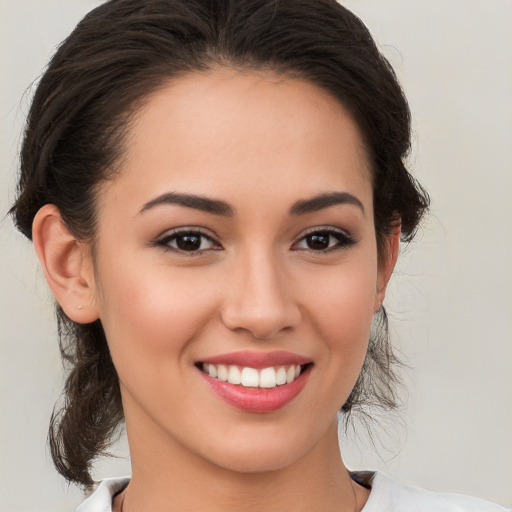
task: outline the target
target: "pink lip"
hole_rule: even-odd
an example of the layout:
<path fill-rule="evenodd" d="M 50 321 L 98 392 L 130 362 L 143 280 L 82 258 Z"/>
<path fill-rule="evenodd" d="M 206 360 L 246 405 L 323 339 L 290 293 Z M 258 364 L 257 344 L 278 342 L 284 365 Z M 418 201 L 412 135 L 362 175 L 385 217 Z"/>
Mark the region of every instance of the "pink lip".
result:
<path fill-rule="evenodd" d="M 303 389 L 311 372 L 311 366 L 307 366 L 302 372 L 293 382 L 268 389 L 244 387 L 240 385 L 236 385 L 225 382 L 212 377 L 199 370 L 201 376 L 212 391 L 228 403 L 237 408 L 248 412 L 261 413 L 268 413 L 280 409 L 292 401 Z"/>
<path fill-rule="evenodd" d="M 240 351 L 231 353 L 218 355 L 200 360 L 201 363 L 233 365 L 258 369 L 274 366 L 295 365 L 304 365 L 312 362 L 311 359 L 286 351 L 261 352 L 247 351 Z"/>

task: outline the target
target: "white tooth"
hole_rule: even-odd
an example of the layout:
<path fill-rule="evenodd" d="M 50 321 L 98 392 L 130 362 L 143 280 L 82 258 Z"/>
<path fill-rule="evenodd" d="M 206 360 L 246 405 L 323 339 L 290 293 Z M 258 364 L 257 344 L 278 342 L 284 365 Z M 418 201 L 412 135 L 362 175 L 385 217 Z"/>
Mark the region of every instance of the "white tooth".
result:
<path fill-rule="evenodd" d="M 300 365 L 295 365 L 295 373 L 294 375 L 296 379 L 300 374 L 300 369 L 301 369 Z"/>
<path fill-rule="evenodd" d="M 217 369 L 215 365 L 211 364 L 209 364 L 208 367 L 208 374 L 212 377 L 217 377 Z"/>
<path fill-rule="evenodd" d="M 285 366 L 280 366 L 276 374 L 276 384 L 278 385 L 282 385 L 286 384 L 287 380 L 287 376 Z"/>
<path fill-rule="evenodd" d="M 228 379 L 228 370 L 226 366 L 224 365 L 219 365 L 217 369 L 217 374 L 218 372 L 217 378 L 222 381 L 227 381 Z"/>
<path fill-rule="evenodd" d="M 229 368 L 228 373 L 228 377 L 227 381 L 232 384 L 240 384 L 241 382 L 241 373 L 237 366 L 230 365 Z"/>
<path fill-rule="evenodd" d="M 294 365 L 293 365 L 289 367 L 286 373 L 286 382 L 289 383 L 293 382 L 295 378 L 295 369 Z"/>
<path fill-rule="evenodd" d="M 202 369 L 204 373 L 208 374 L 208 364 L 204 363 L 202 363 Z"/>
<path fill-rule="evenodd" d="M 260 375 L 260 387 L 265 388 L 272 388 L 276 386 L 276 373 L 273 367 L 268 367 L 270 368 L 265 368 L 261 370 Z"/>
<path fill-rule="evenodd" d="M 255 368 L 243 367 L 241 374 L 241 384 L 246 387 L 258 387 L 259 381 L 259 377 L 258 372 Z"/>

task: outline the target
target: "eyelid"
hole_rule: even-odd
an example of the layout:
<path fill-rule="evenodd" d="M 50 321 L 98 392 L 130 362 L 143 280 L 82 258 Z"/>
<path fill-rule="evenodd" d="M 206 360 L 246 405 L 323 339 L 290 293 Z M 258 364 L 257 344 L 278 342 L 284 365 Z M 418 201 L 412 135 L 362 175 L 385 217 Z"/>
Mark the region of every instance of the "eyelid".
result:
<path fill-rule="evenodd" d="M 155 238 L 156 240 L 160 240 L 176 234 L 198 233 L 214 240 L 218 238 L 214 232 L 209 229 L 200 226 L 190 225 L 185 225 L 167 229 Z"/>
<path fill-rule="evenodd" d="M 337 250 L 342 250 L 356 244 L 358 241 L 351 233 L 344 229 L 332 226 L 327 225 L 323 226 L 317 226 L 309 228 L 306 231 L 302 232 L 292 245 L 292 250 L 303 250 L 312 252 L 318 254 L 326 253 Z M 296 245 L 307 237 L 316 233 L 326 233 L 334 236 L 338 235 L 343 240 L 339 240 L 339 243 L 334 246 L 324 250 L 304 249 L 293 249 Z"/>
<path fill-rule="evenodd" d="M 167 230 L 157 237 L 152 244 L 153 245 L 174 253 L 187 256 L 199 255 L 209 251 L 223 249 L 218 239 L 217 235 L 202 227 L 194 226 L 183 226 Z M 319 254 L 347 248 L 357 243 L 357 239 L 345 229 L 327 225 L 323 226 L 322 225 L 309 228 L 300 234 L 292 244 L 291 250 L 304 250 Z M 168 244 L 172 239 L 181 235 L 186 235 L 189 234 L 197 234 L 211 241 L 216 247 L 194 251 L 187 251 L 172 247 Z M 338 243 L 331 247 L 321 250 L 302 248 L 297 248 L 296 245 L 310 235 L 316 233 L 325 233 L 338 238 Z"/>
<path fill-rule="evenodd" d="M 204 228 L 195 226 L 184 226 L 170 229 L 164 232 L 156 238 L 152 245 L 162 248 L 166 250 L 180 255 L 191 256 L 203 254 L 205 252 L 213 250 L 220 250 L 222 247 L 217 236 L 210 231 Z M 186 235 L 189 234 L 197 234 L 213 242 L 217 247 L 216 248 L 202 249 L 195 251 L 184 251 L 170 246 L 169 243 L 172 239 L 182 235 Z"/>

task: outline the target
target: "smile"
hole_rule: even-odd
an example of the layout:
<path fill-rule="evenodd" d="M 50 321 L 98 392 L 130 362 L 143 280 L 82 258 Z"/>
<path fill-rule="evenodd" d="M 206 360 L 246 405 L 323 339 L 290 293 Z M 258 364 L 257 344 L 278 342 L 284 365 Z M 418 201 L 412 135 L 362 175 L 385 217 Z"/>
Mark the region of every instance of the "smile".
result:
<path fill-rule="evenodd" d="M 233 407 L 249 412 L 258 413 L 267 413 L 278 410 L 291 402 L 304 388 L 314 365 L 311 359 L 284 351 L 277 351 L 268 353 L 250 352 L 242 351 L 208 358 L 195 364 L 203 380 L 211 391 Z"/>
<path fill-rule="evenodd" d="M 240 367 L 236 365 L 212 364 L 203 363 L 201 368 L 204 373 L 223 382 L 227 382 L 234 385 L 239 385 L 244 387 L 269 389 L 292 383 L 300 374 L 303 368 L 300 364 L 295 364 L 286 366 L 270 367 L 259 369 L 248 367 Z"/>

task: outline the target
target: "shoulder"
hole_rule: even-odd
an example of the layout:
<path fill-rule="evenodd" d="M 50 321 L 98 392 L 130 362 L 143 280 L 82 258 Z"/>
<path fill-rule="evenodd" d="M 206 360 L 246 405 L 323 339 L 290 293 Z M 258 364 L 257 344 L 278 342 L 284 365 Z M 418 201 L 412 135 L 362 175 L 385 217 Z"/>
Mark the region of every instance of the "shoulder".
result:
<path fill-rule="evenodd" d="M 75 510 L 75 512 L 112 512 L 112 502 L 114 497 L 124 489 L 129 482 L 129 478 L 116 478 L 106 479 L 101 482 L 93 493 L 80 505 Z"/>
<path fill-rule="evenodd" d="M 371 490 L 369 499 L 362 512 L 409 512 L 413 510 L 417 512 L 466 512 L 511 512 L 511 510 L 478 498 L 458 494 L 433 492 L 420 488 L 401 484 L 393 480 L 382 473 L 376 472 L 371 479 Z"/>

